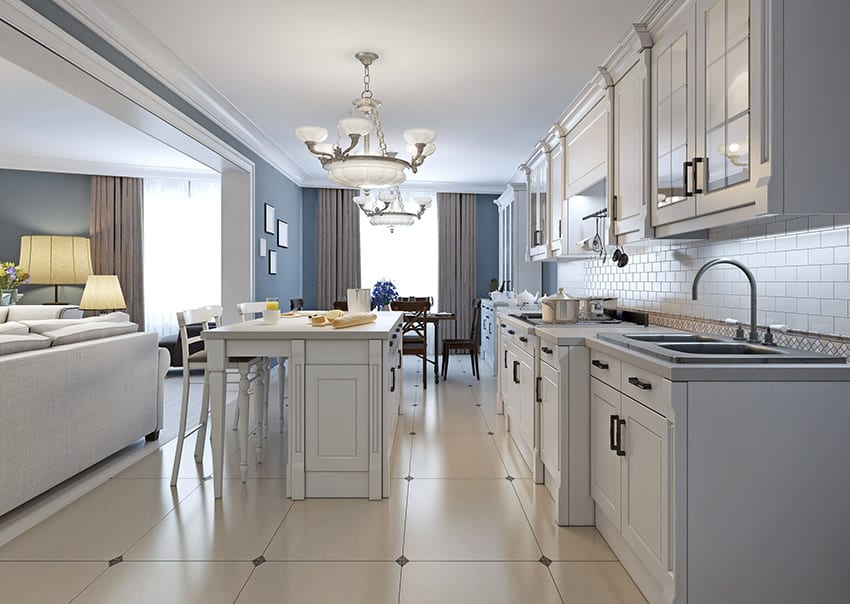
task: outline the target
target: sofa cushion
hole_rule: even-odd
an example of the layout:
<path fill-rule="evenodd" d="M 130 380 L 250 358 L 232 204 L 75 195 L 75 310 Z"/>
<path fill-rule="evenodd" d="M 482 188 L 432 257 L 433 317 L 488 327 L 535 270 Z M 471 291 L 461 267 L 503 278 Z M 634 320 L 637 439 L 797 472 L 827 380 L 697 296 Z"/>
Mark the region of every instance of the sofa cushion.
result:
<path fill-rule="evenodd" d="M 0 306 L 0 323 L 5 322 L 7 319 L 8 312 L 9 306 Z"/>
<path fill-rule="evenodd" d="M 63 316 L 67 309 L 76 309 L 77 307 L 73 305 L 39 305 L 19 304 L 9 306 L 6 320 L 11 321 L 36 320 L 57 319 Z"/>
<path fill-rule="evenodd" d="M 102 322 L 119 323 L 129 323 L 129 314 L 122 312 L 113 312 L 107 314 L 78 319 L 50 319 L 21 321 L 24 325 L 28 326 L 31 332 L 45 334 L 49 332 L 68 327 L 73 325 L 98 323 Z"/>
<path fill-rule="evenodd" d="M 0 355 L 10 354 L 27 351 L 48 348 L 51 344 L 51 339 L 37 334 L 17 335 L 12 335 L 2 334 L 0 337 Z"/>
<path fill-rule="evenodd" d="M 44 335 L 50 339 L 54 347 L 79 342 L 131 333 L 135 333 L 138 329 L 138 324 L 130 322 L 114 322 L 101 321 L 85 323 L 75 324 L 51 331 L 45 332 Z"/>
<path fill-rule="evenodd" d="M 9 335 L 27 335 L 29 332 L 29 327 L 22 323 L 14 321 L 9 321 L 0 323 L 0 334 Z"/>

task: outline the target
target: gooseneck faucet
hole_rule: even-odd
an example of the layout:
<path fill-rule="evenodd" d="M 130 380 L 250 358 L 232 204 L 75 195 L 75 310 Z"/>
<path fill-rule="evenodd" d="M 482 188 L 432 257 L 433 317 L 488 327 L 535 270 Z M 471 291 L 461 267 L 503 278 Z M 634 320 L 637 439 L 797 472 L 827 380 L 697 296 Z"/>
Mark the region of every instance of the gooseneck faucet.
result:
<path fill-rule="evenodd" d="M 729 264 L 738 267 L 743 271 L 749 282 L 750 290 L 750 331 L 748 340 L 755 343 L 759 343 L 757 327 L 757 290 L 755 278 L 751 271 L 743 264 L 737 260 L 723 257 L 711 260 L 704 264 L 698 271 L 694 278 L 692 288 L 692 299 L 697 301 L 698 297 L 697 286 L 703 274 L 710 268 L 719 264 Z"/>

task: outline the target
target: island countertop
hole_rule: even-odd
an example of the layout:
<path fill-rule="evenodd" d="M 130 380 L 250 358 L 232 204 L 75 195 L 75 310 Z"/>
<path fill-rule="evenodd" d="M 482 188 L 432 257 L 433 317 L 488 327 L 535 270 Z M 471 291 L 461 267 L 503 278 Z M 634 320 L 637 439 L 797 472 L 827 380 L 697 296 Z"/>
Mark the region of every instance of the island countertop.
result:
<path fill-rule="evenodd" d="M 308 315 L 289 317 L 282 316 L 276 325 L 267 324 L 260 319 L 231 324 L 202 332 L 202 337 L 209 340 L 218 339 L 244 339 L 260 340 L 264 339 L 273 340 L 289 339 L 308 340 L 352 340 L 375 339 L 390 339 L 402 316 L 402 312 L 386 311 L 376 311 L 377 321 L 368 324 L 336 329 L 329 325 L 318 327 L 312 326 Z"/>

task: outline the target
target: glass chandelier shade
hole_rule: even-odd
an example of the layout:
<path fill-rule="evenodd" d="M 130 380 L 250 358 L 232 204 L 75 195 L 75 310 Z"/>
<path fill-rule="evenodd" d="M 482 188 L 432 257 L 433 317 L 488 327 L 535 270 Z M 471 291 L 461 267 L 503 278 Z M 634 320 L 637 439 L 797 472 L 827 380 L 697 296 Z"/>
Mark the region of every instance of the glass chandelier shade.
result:
<path fill-rule="evenodd" d="M 409 161 L 395 157 L 397 153 L 388 151 L 378 111 L 380 101 L 374 98 L 370 87 L 370 65 L 379 57 L 375 52 L 361 51 L 354 56 L 364 65 L 364 88 L 359 98 L 353 100 L 349 116 L 339 120 L 337 127 L 339 135 L 335 144 L 326 143 L 328 130 L 319 126 L 303 126 L 295 129 L 295 134 L 319 160 L 332 181 L 344 187 L 358 188 L 367 191 L 371 189 L 399 185 L 406 180 L 408 170 L 415 173 L 427 157 L 434 153 L 436 133 L 428 128 L 414 128 L 403 131 L 407 149 L 411 157 Z M 372 151 L 371 145 L 373 135 L 379 149 Z"/>
<path fill-rule="evenodd" d="M 370 220 L 370 224 L 377 226 L 387 226 L 392 233 L 397 226 L 410 226 L 424 214 L 425 210 L 431 206 L 432 202 L 430 197 L 423 195 L 417 195 L 410 201 L 415 210 L 406 210 L 404 201 L 397 186 L 393 186 L 383 190 L 377 195 L 366 192 L 354 197 L 354 201 Z"/>

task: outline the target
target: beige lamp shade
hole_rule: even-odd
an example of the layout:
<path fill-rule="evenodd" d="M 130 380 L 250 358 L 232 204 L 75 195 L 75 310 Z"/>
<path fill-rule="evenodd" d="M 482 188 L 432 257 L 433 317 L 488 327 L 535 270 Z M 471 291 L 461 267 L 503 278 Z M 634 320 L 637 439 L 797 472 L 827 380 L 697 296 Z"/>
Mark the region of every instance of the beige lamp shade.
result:
<path fill-rule="evenodd" d="M 118 278 L 116 275 L 91 275 L 87 277 L 86 283 L 79 306 L 82 310 L 108 310 L 125 309 L 127 306 L 125 302 Z"/>
<path fill-rule="evenodd" d="M 21 268 L 30 274 L 30 283 L 59 285 L 72 284 L 84 284 L 92 272 L 92 268 L 89 239 L 84 237 L 44 235 L 21 236 L 20 263 Z"/>

